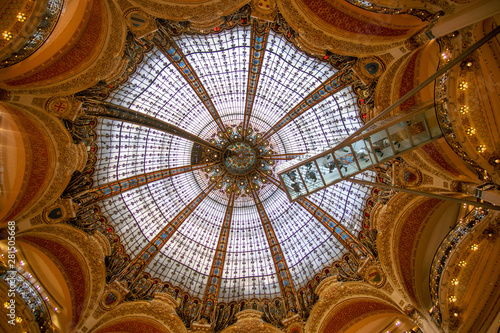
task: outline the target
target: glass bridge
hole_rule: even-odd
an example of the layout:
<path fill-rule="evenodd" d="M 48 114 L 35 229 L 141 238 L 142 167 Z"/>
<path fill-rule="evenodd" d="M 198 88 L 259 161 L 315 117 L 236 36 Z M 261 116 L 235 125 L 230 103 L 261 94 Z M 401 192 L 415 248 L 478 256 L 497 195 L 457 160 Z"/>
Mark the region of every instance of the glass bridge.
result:
<path fill-rule="evenodd" d="M 443 136 L 437 121 L 433 105 L 402 115 L 398 115 L 384 119 L 369 127 L 351 140 L 345 140 L 333 147 L 329 147 L 306 154 L 282 164 L 276 170 L 290 200 L 293 201 L 344 180 L 348 180 L 354 175 L 370 169 L 383 162 L 422 146 Z"/>

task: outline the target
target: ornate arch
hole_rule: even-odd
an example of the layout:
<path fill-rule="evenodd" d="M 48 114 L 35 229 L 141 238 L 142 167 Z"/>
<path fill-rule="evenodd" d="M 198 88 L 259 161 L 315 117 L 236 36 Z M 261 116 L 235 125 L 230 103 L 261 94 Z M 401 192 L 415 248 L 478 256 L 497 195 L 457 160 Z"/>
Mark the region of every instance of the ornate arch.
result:
<path fill-rule="evenodd" d="M 336 277 L 331 277 L 322 281 L 317 287 L 316 292 L 320 298 L 313 308 L 305 326 L 305 332 L 309 333 L 325 331 L 326 325 L 333 321 L 336 328 L 340 328 L 348 324 L 348 323 L 372 311 L 388 311 L 396 313 L 403 313 L 396 302 L 385 292 L 363 282 L 337 282 Z M 361 308 L 357 309 L 361 303 L 367 306 L 368 312 Z M 340 313 L 343 316 L 337 317 Z M 342 319 L 344 315 L 346 320 Z"/>
<path fill-rule="evenodd" d="M 441 200 L 401 193 L 392 198 L 388 205 L 376 209 L 373 215 L 374 224 L 378 231 L 377 245 L 379 252 L 380 263 L 384 271 L 393 285 L 399 292 L 406 302 L 410 303 L 417 307 L 422 307 L 421 297 L 418 296 L 420 287 L 416 283 L 415 262 L 418 250 L 427 246 L 429 240 L 423 241 L 424 229 L 432 231 L 439 229 L 446 234 L 449 226 L 439 226 L 438 222 L 445 209 L 454 205 Z"/>
<path fill-rule="evenodd" d="M 126 29 L 119 10 L 112 1 L 103 1 L 89 0 L 68 3 L 67 8 L 63 13 L 49 41 L 30 57 L 13 66 L 0 70 L 0 79 L 4 88 L 16 94 L 46 95 L 69 94 L 80 91 L 91 86 L 104 79 L 124 62 L 120 56 L 124 48 L 126 33 Z"/>
<path fill-rule="evenodd" d="M 413 35 L 427 24 L 415 17 L 404 14 L 405 18 L 392 15 L 375 13 L 354 6 L 346 2 L 331 0 L 320 2 L 305 0 L 296 0 L 292 1 L 278 1 L 278 8 L 285 18 L 300 34 L 300 39 L 307 48 L 317 53 L 324 52 L 325 48 L 332 52 L 345 55 L 355 54 L 360 57 L 378 54 L 393 48 L 401 46 L 407 38 Z M 361 39 L 366 40 L 366 34 L 370 34 L 370 42 L 361 44 L 356 42 Z"/>
<path fill-rule="evenodd" d="M 98 320 L 93 324 L 89 324 L 87 327 L 91 333 L 117 332 L 116 329 L 125 327 L 123 324 L 133 322 L 141 322 L 136 327 L 151 327 L 151 332 L 160 333 L 166 332 L 175 333 L 188 333 L 182 321 L 175 312 L 174 308 L 176 304 L 174 299 L 168 295 L 161 293 L 156 293 L 152 301 L 138 301 L 122 303 L 108 312 L 99 311 L 94 314 L 94 318 Z M 148 331 L 132 331 L 123 329 L 124 332 L 150 332 Z"/>
<path fill-rule="evenodd" d="M 73 307 L 72 320 L 68 327 L 73 331 L 84 322 L 98 303 L 98 298 L 102 294 L 105 284 L 105 273 L 104 258 L 106 249 L 103 249 L 100 242 L 95 237 L 91 237 L 75 228 L 65 225 L 54 225 L 50 226 L 40 226 L 19 234 L 16 241 L 21 244 L 25 243 L 34 246 L 46 254 L 58 268 L 65 278 L 72 295 L 71 295 Z"/>
<path fill-rule="evenodd" d="M 0 108 L 12 120 L 22 132 L 16 144 L 23 148 L 25 153 L 17 170 L 22 170 L 22 179 L 18 179 L 20 184 L 11 195 L 10 204 L 5 206 L 4 211 L 0 214 L 0 218 L 4 222 L 15 219 L 21 220 L 32 216 L 41 211 L 44 207 L 58 198 L 69 181 L 72 173 L 78 168 L 84 165 L 86 158 L 86 154 L 83 146 L 74 145 L 72 139 L 60 122 L 43 112 L 31 107 L 18 105 L 13 103 L 1 103 Z"/>
<path fill-rule="evenodd" d="M 167 3 L 153 0 L 132 0 L 129 2 L 121 2 L 120 5 L 122 12 L 133 7 L 139 8 L 148 14 L 155 17 L 159 17 L 175 21 L 190 21 L 194 27 L 202 29 L 210 29 L 222 22 L 221 17 L 233 13 L 250 1 L 246 0 L 221 0 L 211 1 L 203 0 L 199 1 L 195 0 L 175 0 Z M 194 2 L 197 4 L 193 6 Z"/>

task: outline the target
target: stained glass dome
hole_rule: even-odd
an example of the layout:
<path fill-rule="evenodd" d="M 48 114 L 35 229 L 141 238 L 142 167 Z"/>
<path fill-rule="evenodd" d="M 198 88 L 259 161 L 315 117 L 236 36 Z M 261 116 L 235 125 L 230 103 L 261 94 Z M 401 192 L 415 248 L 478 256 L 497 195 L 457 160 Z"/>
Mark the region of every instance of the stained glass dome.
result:
<path fill-rule="evenodd" d="M 334 87 L 332 82 L 347 70 L 325 58 L 308 55 L 284 35 L 267 25 L 245 22 L 229 29 L 208 33 L 184 33 L 161 41 L 157 38 L 126 82 L 110 92 L 106 102 L 148 115 L 192 134 L 208 143 L 204 146 L 182 137 L 130 121 L 102 118 L 97 127 L 98 160 L 93 186 L 99 186 L 123 179 L 176 168 L 176 173 L 134 188 L 100 202 L 101 210 L 108 218 L 130 258 L 147 258 L 144 272 L 189 293 L 192 298 L 204 299 L 211 292 L 219 303 L 245 299 L 282 297 L 285 290 L 297 291 L 322 270 L 347 252 L 341 236 L 335 234 L 304 205 L 289 200 L 276 181 L 275 167 L 289 159 L 319 148 L 331 146 L 361 126 L 356 94 L 352 87 L 352 79 Z M 354 183 L 343 182 L 309 196 L 307 200 L 320 209 L 356 237 L 362 228 L 362 212 L 370 189 Z M 357 176 L 373 180 L 371 173 Z M 149 253 L 152 246 L 158 251 Z"/>

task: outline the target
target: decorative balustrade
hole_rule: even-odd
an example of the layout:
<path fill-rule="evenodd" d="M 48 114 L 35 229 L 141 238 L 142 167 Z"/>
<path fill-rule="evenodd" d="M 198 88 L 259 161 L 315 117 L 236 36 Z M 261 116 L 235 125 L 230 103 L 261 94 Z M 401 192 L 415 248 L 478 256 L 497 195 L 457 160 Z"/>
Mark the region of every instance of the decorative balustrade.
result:
<path fill-rule="evenodd" d="M 458 110 L 453 110 L 452 107 L 448 101 L 450 72 L 447 72 L 435 80 L 435 104 L 436 116 L 443 135 L 445 139 L 454 152 L 475 169 L 481 178 L 484 176 L 484 169 L 477 164 L 474 159 L 469 156 L 458 141 L 454 130 L 454 126 L 449 116 L 451 111 L 458 112 Z M 438 69 L 442 68 L 449 62 L 453 47 L 450 38 L 444 37 L 438 40 L 441 50 L 440 62 L 438 66 Z"/>
<path fill-rule="evenodd" d="M 434 306 L 431 316 L 439 326 L 441 324 L 441 314 L 439 306 L 439 290 L 442 276 L 449 259 L 451 255 L 455 250 L 463 238 L 488 214 L 487 210 L 480 208 L 475 208 L 458 223 L 447 235 L 437 250 L 432 263 L 429 279 L 430 283 L 431 298 Z"/>
<path fill-rule="evenodd" d="M 49 0 L 45 11 L 40 22 L 33 33 L 25 44 L 17 51 L 13 53 L 6 59 L 0 61 L 0 69 L 16 64 L 30 56 L 44 44 L 53 31 L 59 19 L 64 4 L 64 0 Z"/>
<path fill-rule="evenodd" d="M 7 271 L 7 268 L 4 266 L 0 268 L 0 278 L 9 284 L 10 288 L 16 291 L 19 295 L 26 303 L 32 312 L 39 327 L 41 333 L 50 333 L 54 332 L 49 311 L 42 297 L 31 283 L 17 271 Z"/>
<path fill-rule="evenodd" d="M 435 19 L 439 16 L 443 14 L 443 12 L 432 13 L 424 9 L 406 8 L 396 8 L 384 7 L 374 3 L 364 0 L 345 0 L 353 5 L 366 10 L 373 12 L 384 14 L 398 15 L 405 14 L 412 15 L 417 17 L 423 21 L 431 21 Z"/>

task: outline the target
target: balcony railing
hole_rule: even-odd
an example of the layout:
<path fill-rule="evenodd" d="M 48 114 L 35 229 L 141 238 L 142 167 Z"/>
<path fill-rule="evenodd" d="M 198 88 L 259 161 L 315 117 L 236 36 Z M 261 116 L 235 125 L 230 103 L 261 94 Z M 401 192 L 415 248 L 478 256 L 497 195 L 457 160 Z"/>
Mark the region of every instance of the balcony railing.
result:
<path fill-rule="evenodd" d="M 439 326 L 441 323 L 441 316 L 439 298 L 439 290 L 442 276 L 449 259 L 451 255 L 455 250 L 463 238 L 488 214 L 488 210 L 480 208 L 475 208 L 458 223 L 447 235 L 437 250 L 432 263 L 429 279 L 431 297 L 434 307 L 431 316 Z"/>

